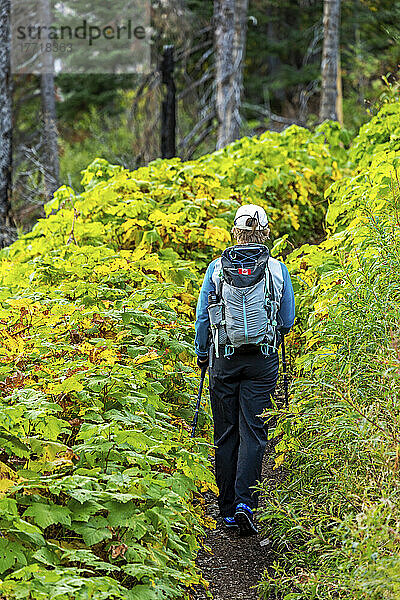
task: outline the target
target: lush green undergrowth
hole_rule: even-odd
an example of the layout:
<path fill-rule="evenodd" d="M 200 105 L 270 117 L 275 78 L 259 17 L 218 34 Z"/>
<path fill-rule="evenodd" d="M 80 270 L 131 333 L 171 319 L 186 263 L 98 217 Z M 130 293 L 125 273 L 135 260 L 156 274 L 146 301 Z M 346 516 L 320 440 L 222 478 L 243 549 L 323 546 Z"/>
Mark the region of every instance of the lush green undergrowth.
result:
<path fill-rule="evenodd" d="M 147 277 L 145 289 L 137 289 L 138 266 L 104 248 L 71 245 L 59 250 L 58 255 L 37 257 L 31 275 L 33 287 L 7 294 L 7 287 L 2 289 L 0 370 L 1 376 L 0 433 L 2 452 L 0 466 L 1 513 L 0 568 L 4 579 L 0 586 L 0 596 L 10 598 L 182 598 L 184 588 L 198 581 L 193 562 L 204 523 L 199 491 L 213 485 L 207 462 L 208 443 L 190 440 L 187 429 L 197 379 L 190 364 L 192 331 L 173 308 L 176 288 Z M 17 269 L 7 277 L 22 277 Z"/>
<path fill-rule="evenodd" d="M 277 251 L 306 242 L 288 258 L 297 296 L 298 324 L 288 347 L 292 353 L 298 348 L 298 374 L 289 411 L 280 414 L 277 464 L 286 462 L 285 478 L 273 493 L 266 488 L 268 502 L 262 518 L 277 555 L 275 570 L 261 586 L 266 595 L 273 589 L 286 598 L 396 598 L 399 521 L 397 517 L 397 474 L 399 458 L 397 380 L 399 372 L 398 327 L 399 275 L 397 203 L 398 193 L 391 180 L 398 162 L 399 106 L 389 104 L 358 136 L 349 152 L 347 134 L 334 124 L 326 124 L 311 132 L 293 126 L 281 134 L 266 133 L 258 139 L 242 139 L 221 151 L 189 163 L 159 160 L 132 172 L 98 159 L 83 172 L 83 192 L 79 195 L 62 186 L 46 209 L 47 217 L 0 255 L 0 395 L 0 526 L 0 596 L 11 599 L 124 598 L 156 600 L 188 597 L 190 587 L 202 580 L 193 564 L 205 524 L 201 490 L 214 485 L 208 462 L 210 444 L 202 438 L 189 439 L 189 426 L 198 379 L 192 350 L 194 304 L 206 263 L 229 243 L 233 216 L 240 203 L 251 201 L 266 206 Z M 209 418 L 204 414 L 199 430 L 208 438 Z M 315 246 L 323 234 L 326 209 L 327 240 Z"/>
<path fill-rule="evenodd" d="M 340 177 L 339 165 L 345 169 L 344 133 L 331 124 L 313 133 L 298 128 L 263 136 L 258 140 L 242 140 L 223 151 L 194 162 L 157 161 L 132 173 L 99 158 L 83 174 L 84 193 L 77 195 L 68 187 L 61 187 L 46 208 L 47 217 L 0 254 L 0 449 L 0 596 L 6 598 L 98 599 L 125 598 L 148 600 L 187 597 L 190 586 L 202 580 L 193 565 L 205 521 L 200 491 L 214 485 L 208 462 L 209 444 L 201 438 L 190 440 L 190 423 L 198 379 L 193 356 L 193 320 L 195 300 L 201 275 L 208 260 L 230 241 L 231 220 L 240 202 L 250 199 L 266 206 L 273 222 L 275 236 L 286 232 L 293 242 L 321 227 L 325 188 Z M 207 435 L 209 421 L 204 415 L 198 430 Z"/>
<path fill-rule="evenodd" d="M 290 409 L 278 412 L 279 422 L 274 434 L 281 437 L 277 447 L 276 466 L 284 465 L 282 478 L 275 488 L 265 483 L 266 506 L 261 517 L 264 529 L 270 540 L 275 562 L 260 587 L 265 599 L 274 596 L 287 600 L 319 599 L 396 600 L 400 597 L 400 441 L 399 430 L 400 401 L 399 392 L 400 362 L 400 103 L 384 106 L 378 115 L 362 128 L 350 151 L 350 159 L 356 164 L 352 175 L 335 183 L 325 192 L 330 205 L 327 214 L 328 237 L 317 246 L 304 245 L 287 258 L 296 287 L 299 322 L 293 339 L 297 345 L 296 378 L 293 384 Z"/>

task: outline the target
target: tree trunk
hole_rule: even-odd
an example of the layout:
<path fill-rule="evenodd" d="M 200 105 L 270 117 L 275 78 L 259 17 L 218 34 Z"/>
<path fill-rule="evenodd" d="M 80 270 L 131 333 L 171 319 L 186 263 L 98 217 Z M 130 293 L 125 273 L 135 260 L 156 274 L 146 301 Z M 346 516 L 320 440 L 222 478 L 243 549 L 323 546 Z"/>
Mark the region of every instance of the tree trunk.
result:
<path fill-rule="evenodd" d="M 45 155 L 46 161 L 44 167 L 45 190 L 46 200 L 50 200 L 56 190 L 59 186 L 59 164 L 57 123 L 55 91 L 54 64 L 53 56 L 51 52 L 42 52 L 43 59 L 41 81 L 42 115 L 43 119 L 45 146 Z M 43 17 L 46 21 L 46 25 L 50 26 L 52 22 L 49 0 L 42 0 Z"/>
<path fill-rule="evenodd" d="M 215 45 L 216 63 L 216 111 L 218 123 L 217 150 L 224 147 L 239 137 L 241 119 L 240 114 L 241 97 L 243 82 L 243 70 L 246 44 L 247 24 L 248 0 L 214 0 Z"/>
<path fill-rule="evenodd" d="M 176 156 L 176 89 L 174 77 L 174 46 L 164 46 L 162 64 L 161 63 L 162 82 L 166 87 L 166 95 L 162 103 L 161 118 L 162 116 L 161 129 L 161 157 L 169 159 Z"/>
<path fill-rule="evenodd" d="M 268 17 L 267 34 L 269 43 L 276 44 L 279 40 L 276 25 L 276 8 L 268 5 L 265 10 Z M 278 55 L 269 53 L 267 57 L 268 73 L 270 80 L 274 79 L 274 84 L 278 79 L 276 75 L 281 65 L 281 61 Z M 281 104 L 281 109 L 287 98 L 285 88 L 274 89 L 274 96 L 278 99 Z M 270 107 L 270 97 L 268 97 L 269 105 Z"/>
<path fill-rule="evenodd" d="M 236 0 L 235 5 L 235 27 L 233 49 L 233 77 L 234 105 L 234 123 L 233 140 L 239 138 L 240 134 L 241 117 L 240 115 L 241 101 L 243 90 L 243 74 L 245 59 L 247 34 L 248 8 L 249 0 Z"/>
<path fill-rule="evenodd" d="M 14 225 L 11 213 L 12 154 L 12 91 L 10 57 L 10 0 L 0 0 L 0 248 L 7 246 L 12 240 L 14 236 Z"/>
<path fill-rule="evenodd" d="M 336 103 L 337 119 L 343 127 L 343 100 L 342 77 L 341 64 L 340 57 L 340 53 L 338 57 L 337 81 L 337 99 Z"/>
<path fill-rule="evenodd" d="M 321 66 L 322 82 L 320 110 L 320 120 L 321 122 L 327 119 L 337 120 L 337 100 L 338 90 L 337 86 L 338 80 L 339 42 L 340 12 L 341 0 L 324 0 L 324 14 L 323 18 L 324 36 L 322 62 Z"/>
<path fill-rule="evenodd" d="M 56 114 L 55 89 L 54 74 L 50 73 L 43 73 L 41 76 L 41 87 L 42 109 L 45 144 L 45 161 L 44 170 L 45 190 L 46 200 L 50 200 L 56 190 L 59 186 L 59 168 L 58 145 L 57 119 Z"/>

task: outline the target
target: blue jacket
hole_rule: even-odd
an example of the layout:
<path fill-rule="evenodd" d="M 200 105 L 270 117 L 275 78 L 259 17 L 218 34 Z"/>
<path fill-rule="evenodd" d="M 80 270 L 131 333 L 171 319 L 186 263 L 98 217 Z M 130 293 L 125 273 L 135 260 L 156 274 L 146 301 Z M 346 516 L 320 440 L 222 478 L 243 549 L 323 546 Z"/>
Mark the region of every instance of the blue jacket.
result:
<path fill-rule="evenodd" d="M 212 278 L 213 272 L 218 259 L 214 259 L 209 265 L 205 274 L 197 304 L 196 312 L 195 335 L 195 350 L 198 357 L 203 358 L 207 357 L 209 348 L 209 319 L 207 307 L 208 305 L 208 296 L 210 292 L 216 292 L 216 288 Z M 294 322 L 295 314 L 295 302 L 293 289 L 289 273 L 287 267 L 279 260 L 282 269 L 282 273 L 284 282 L 280 308 L 278 312 L 278 317 L 280 317 L 280 331 L 284 334 L 288 333 Z"/>

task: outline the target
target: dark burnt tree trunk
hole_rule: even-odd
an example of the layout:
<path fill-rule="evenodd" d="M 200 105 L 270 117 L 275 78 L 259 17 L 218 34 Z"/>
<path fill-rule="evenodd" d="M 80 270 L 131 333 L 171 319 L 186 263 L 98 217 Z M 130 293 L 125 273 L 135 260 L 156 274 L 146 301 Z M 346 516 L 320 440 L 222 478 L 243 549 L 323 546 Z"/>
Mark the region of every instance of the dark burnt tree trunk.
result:
<path fill-rule="evenodd" d="M 174 78 L 174 46 L 164 46 L 163 57 L 161 66 L 162 82 L 166 87 L 166 94 L 162 104 L 161 143 L 161 158 L 172 158 L 176 156 L 176 88 Z"/>

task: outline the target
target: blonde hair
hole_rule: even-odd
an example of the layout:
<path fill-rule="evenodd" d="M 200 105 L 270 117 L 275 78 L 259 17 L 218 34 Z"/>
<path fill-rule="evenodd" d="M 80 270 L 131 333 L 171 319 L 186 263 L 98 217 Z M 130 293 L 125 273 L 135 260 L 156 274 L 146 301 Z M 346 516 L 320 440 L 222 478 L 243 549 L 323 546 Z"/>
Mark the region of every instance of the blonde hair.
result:
<path fill-rule="evenodd" d="M 253 231 L 241 229 L 234 226 L 231 231 L 232 234 L 238 244 L 250 244 L 248 243 L 264 244 L 269 237 L 270 231 L 268 227 L 263 230 L 258 230 L 254 229 Z"/>

